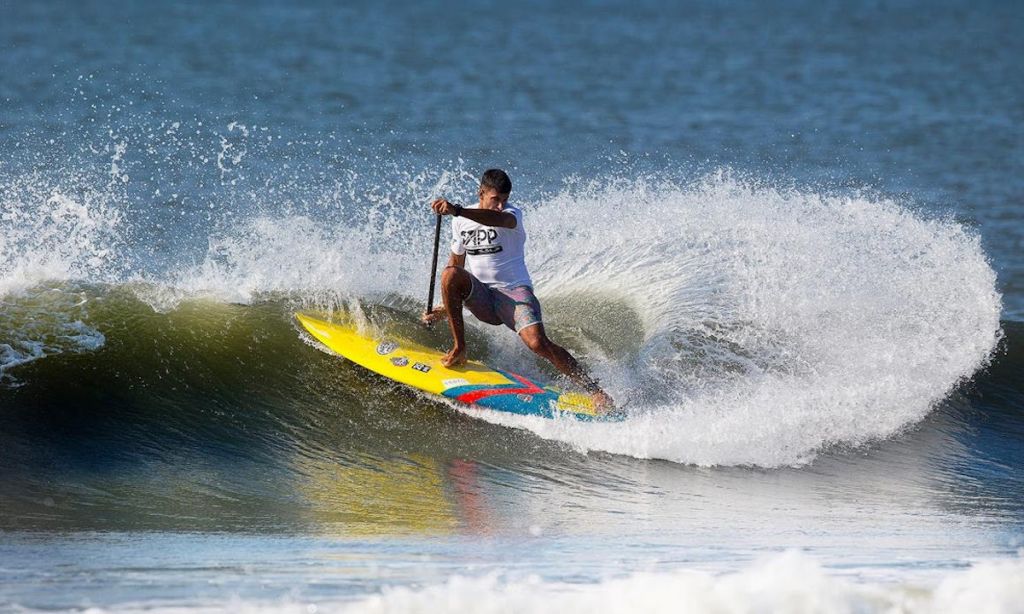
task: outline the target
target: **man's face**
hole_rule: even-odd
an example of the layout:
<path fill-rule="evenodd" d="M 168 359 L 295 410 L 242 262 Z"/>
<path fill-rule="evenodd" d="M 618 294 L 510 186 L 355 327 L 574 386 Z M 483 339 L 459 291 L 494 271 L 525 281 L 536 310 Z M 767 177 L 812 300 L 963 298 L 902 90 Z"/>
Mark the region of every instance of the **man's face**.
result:
<path fill-rule="evenodd" d="M 507 201 L 509 194 L 501 194 L 493 188 L 481 187 L 479 191 L 480 203 L 480 208 L 501 210 Z"/>

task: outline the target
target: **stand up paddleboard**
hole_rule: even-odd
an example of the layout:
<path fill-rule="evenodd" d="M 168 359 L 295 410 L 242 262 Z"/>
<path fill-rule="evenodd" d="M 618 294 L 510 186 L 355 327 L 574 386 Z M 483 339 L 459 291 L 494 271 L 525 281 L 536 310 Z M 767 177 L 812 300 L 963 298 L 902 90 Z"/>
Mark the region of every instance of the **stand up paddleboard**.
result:
<path fill-rule="evenodd" d="M 568 417 L 580 420 L 617 421 L 624 419 L 621 413 L 598 413 L 590 396 L 561 390 L 514 373 L 493 369 L 480 362 L 471 360 L 462 366 L 447 368 L 440 363 L 444 353 L 398 337 L 377 338 L 360 333 L 354 324 L 329 322 L 300 313 L 294 317 L 312 336 L 334 352 L 371 371 L 397 382 L 474 407 L 512 414 L 536 416 L 545 418 Z"/>

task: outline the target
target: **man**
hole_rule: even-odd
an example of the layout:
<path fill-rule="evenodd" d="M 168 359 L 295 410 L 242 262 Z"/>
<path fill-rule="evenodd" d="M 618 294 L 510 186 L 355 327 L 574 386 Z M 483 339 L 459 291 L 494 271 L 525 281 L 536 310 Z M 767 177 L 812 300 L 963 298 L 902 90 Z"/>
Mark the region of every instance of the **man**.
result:
<path fill-rule="evenodd" d="M 442 364 L 448 367 L 464 364 L 466 360 L 463 307 L 468 308 L 479 320 L 492 325 L 504 324 L 516 332 L 530 349 L 553 364 L 559 371 L 593 395 L 597 408 L 604 410 L 612 409 L 612 400 L 582 368 L 573 356 L 546 336 L 542 321 L 540 305 L 534 294 L 524 258 L 526 235 L 520 210 L 508 204 L 512 185 L 507 173 L 498 169 L 489 169 L 482 175 L 479 191 L 479 204 L 474 207 L 462 207 L 443 199 L 437 199 L 430 205 L 437 215 L 453 215 L 451 255 L 441 278 L 442 305 L 423 315 L 422 321 L 427 324 L 448 317 L 455 346 L 442 358 Z"/>

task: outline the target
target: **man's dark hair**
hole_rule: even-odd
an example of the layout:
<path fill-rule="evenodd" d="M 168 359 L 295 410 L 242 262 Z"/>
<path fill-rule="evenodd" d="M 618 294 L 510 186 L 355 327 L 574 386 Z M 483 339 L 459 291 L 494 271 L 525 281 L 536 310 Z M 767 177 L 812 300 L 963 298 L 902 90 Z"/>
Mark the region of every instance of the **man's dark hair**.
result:
<path fill-rule="evenodd" d="M 491 188 L 497 191 L 499 194 L 506 195 L 511 193 L 512 183 L 508 175 L 502 169 L 489 169 L 482 174 L 480 188 Z"/>

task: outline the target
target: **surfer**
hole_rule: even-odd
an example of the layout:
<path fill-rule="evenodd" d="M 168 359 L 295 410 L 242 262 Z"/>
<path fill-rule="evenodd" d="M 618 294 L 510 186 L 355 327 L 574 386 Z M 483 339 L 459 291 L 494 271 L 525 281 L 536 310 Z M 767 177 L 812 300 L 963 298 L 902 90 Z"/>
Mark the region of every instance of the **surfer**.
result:
<path fill-rule="evenodd" d="M 512 186 L 510 178 L 501 169 L 490 169 L 483 174 L 478 192 L 479 205 L 465 208 L 442 198 L 430 204 L 436 215 L 453 215 L 451 251 L 448 263 L 441 276 L 442 305 L 423 315 L 422 320 L 426 325 L 447 317 L 455 344 L 440 362 L 447 367 L 462 365 L 466 362 L 463 306 L 479 320 L 492 325 L 505 325 L 516 332 L 529 349 L 549 361 L 562 373 L 593 396 L 596 406 L 604 410 L 612 409 L 612 400 L 584 370 L 570 353 L 547 337 L 542 321 L 540 304 L 533 292 L 532 283 L 524 258 L 526 235 L 520 210 L 508 204 Z"/>

